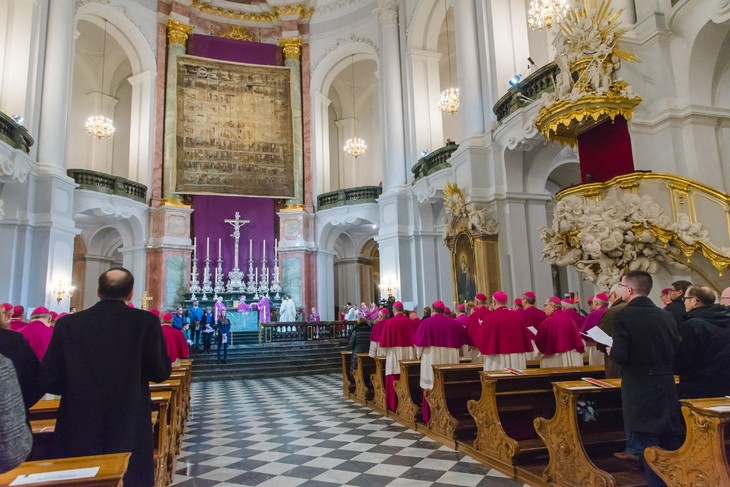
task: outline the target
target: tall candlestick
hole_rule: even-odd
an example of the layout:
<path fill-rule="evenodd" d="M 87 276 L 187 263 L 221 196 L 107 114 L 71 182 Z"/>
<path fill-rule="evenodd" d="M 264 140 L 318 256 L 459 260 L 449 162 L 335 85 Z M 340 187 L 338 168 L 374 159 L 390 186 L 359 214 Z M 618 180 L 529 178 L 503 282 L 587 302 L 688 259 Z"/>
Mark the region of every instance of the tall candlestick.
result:
<path fill-rule="evenodd" d="M 206 257 L 209 257 L 209 237 L 206 237 Z"/>
<path fill-rule="evenodd" d="M 263 243 L 263 260 L 267 259 L 266 258 L 266 242 L 264 238 Z"/>
<path fill-rule="evenodd" d="M 221 240 L 219 237 L 218 242 L 218 257 L 220 260 L 221 256 Z"/>
<path fill-rule="evenodd" d="M 275 251 L 275 255 L 277 254 L 278 250 L 278 239 L 275 238 L 275 245 L 274 249 Z"/>
<path fill-rule="evenodd" d="M 249 252 L 249 258 L 252 258 L 252 239 L 249 240 L 250 245 Z"/>
<path fill-rule="evenodd" d="M 255 281 L 258 282 L 258 268 L 256 268 L 255 273 Z"/>
<path fill-rule="evenodd" d="M 195 258 L 197 255 L 197 237 L 194 237 L 193 242 L 194 249 L 193 250 L 193 257 Z"/>

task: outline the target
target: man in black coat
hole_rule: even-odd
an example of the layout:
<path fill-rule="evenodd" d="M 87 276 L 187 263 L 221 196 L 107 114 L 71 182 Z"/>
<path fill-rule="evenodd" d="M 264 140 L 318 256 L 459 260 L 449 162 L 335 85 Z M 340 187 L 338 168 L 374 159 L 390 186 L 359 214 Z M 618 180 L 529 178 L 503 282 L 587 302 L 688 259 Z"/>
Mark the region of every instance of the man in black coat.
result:
<path fill-rule="evenodd" d="M 151 419 L 151 402 L 149 382 L 160 382 L 170 377 L 171 367 L 158 318 L 149 312 L 126 306 L 133 294 L 134 278 L 127 269 L 113 268 L 100 275 L 98 291 L 99 302 L 87 310 L 68 315 L 58 320 L 50 345 L 41 365 L 41 381 L 45 391 L 62 396 L 57 417 L 56 432 L 61 456 L 79 456 L 126 452 L 132 452 L 127 472 L 123 480 L 125 485 L 150 487 L 154 484 L 153 433 Z"/>
<path fill-rule="evenodd" d="M 679 447 L 679 434 L 682 429 L 677 389 L 673 375 L 673 366 L 679 341 L 677 324 L 669 313 L 659 308 L 647 297 L 653 285 L 651 275 L 643 271 L 631 271 L 622 278 L 621 285 L 626 289 L 628 305 L 614 317 L 613 346 L 608 349 L 609 356 L 622 367 L 622 406 L 625 430 L 633 436 L 634 445 L 642 452 L 647 446 L 658 445 L 663 448 L 673 450 Z M 665 485 L 644 462 L 647 480 L 649 487 Z"/>
<path fill-rule="evenodd" d="M 683 280 L 679 280 L 672 283 L 672 290 L 670 290 L 669 295 L 671 301 L 664 309 L 670 312 L 678 325 L 682 322 L 686 313 L 684 302 L 684 297 L 687 289 L 692 285 L 689 281 Z"/>
<path fill-rule="evenodd" d="M 675 372 L 680 375 L 679 393 L 681 398 L 698 398 L 730 395 L 730 323 L 730 313 L 722 306 L 715 303 L 715 293 L 707 286 L 692 286 L 686 291 L 685 300 L 687 315 L 679 327 L 681 339 L 675 365 Z"/>

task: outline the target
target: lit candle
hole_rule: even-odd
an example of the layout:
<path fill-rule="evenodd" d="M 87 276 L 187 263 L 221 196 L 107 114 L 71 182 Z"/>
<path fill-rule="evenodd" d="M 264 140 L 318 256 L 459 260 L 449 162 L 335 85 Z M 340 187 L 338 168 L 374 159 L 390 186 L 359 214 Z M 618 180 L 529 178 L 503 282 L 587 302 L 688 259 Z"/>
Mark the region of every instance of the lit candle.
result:
<path fill-rule="evenodd" d="M 206 237 L 206 257 L 209 257 L 209 237 Z"/>
<path fill-rule="evenodd" d="M 255 271 L 255 282 L 258 282 L 258 268 L 256 268 Z"/>
<path fill-rule="evenodd" d="M 278 251 L 278 239 L 275 238 L 275 256 L 277 255 Z"/>
<path fill-rule="evenodd" d="M 197 237 L 194 237 L 194 243 L 193 256 L 196 256 L 197 254 Z"/>
<path fill-rule="evenodd" d="M 266 258 L 266 247 L 265 238 L 263 241 L 263 260 L 267 259 Z"/>
<path fill-rule="evenodd" d="M 221 240 L 219 237 L 218 242 L 218 257 L 220 260 L 221 256 Z"/>
<path fill-rule="evenodd" d="M 252 258 L 252 239 L 249 240 L 250 245 L 249 252 L 249 257 Z"/>

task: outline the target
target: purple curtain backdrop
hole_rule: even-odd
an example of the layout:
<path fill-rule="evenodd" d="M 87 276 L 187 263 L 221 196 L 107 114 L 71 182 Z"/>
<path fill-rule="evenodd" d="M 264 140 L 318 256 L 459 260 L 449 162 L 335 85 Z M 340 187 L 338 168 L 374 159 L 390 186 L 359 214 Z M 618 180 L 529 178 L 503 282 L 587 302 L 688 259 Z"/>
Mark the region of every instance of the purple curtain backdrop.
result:
<path fill-rule="evenodd" d="M 244 282 L 248 282 L 249 239 L 253 241 L 254 266 L 261 273 L 262 246 L 265 239 L 267 264 L 271 273 L 274 254 L 274 246 L 276 215 L 275 200 L 271 198 L 256 198 L 229 196 L 195 195 L 192 199 L 192 206 L 194 210 L 192 217 L 193 234 L 197 239 L 197 250 L 199 279 L 202 284 L 206 247 L 206 238 L 210 238 L 211 274 L 211 281 L 214 281 L 214 271 L 218 256 L 218 239 L 221 238 L 224 279 L 227 283 L 227 274 L 233 267 L 234 253 L 233 226 L 223 221 L 226 219 L 233 219 L 237 210 L 240 214 L 240 218 L 251 221 L 240 228 L 239 267 L 246 277 Z M 280 56 L 280 48 L 276 45 L 243 41 L 203 35 L 193 34 L 188 42 L 188 54 L 205 58 L 244 63 L 266 65 L 281 65 Z"/>

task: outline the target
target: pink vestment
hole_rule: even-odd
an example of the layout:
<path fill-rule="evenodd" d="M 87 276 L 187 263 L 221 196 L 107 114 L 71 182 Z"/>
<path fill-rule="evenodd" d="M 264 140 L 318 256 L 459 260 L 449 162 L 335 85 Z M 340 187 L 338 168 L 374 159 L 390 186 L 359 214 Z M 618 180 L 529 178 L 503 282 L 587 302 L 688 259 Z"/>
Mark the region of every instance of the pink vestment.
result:
<path fill-rule="evenodd" d="M 23 334 L 28 341 L 31 347 L 41 362 L 50 343 L 53 332 L 53 328 L 47 326 L 41 321 L 36 320 L 31 322 L 26 326 L 19 330 L 19 333 Z"/>
<path fill-rule="evenodd" d="M 189 347 L 184 335 L 181 331 L 174 328 L 168 324 L 162 324 L 162 331 L 166 346 L 167 352 L 171 362 L 175 362 L 179 358 L 187 358 L 189 355 Z"/>

